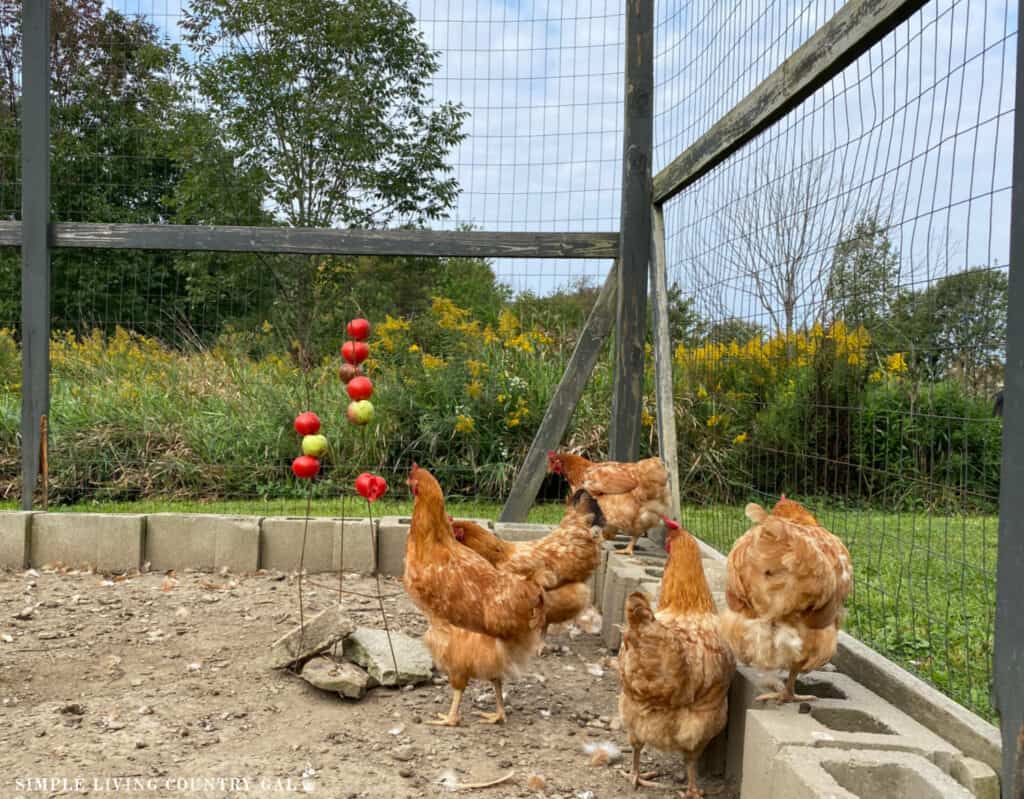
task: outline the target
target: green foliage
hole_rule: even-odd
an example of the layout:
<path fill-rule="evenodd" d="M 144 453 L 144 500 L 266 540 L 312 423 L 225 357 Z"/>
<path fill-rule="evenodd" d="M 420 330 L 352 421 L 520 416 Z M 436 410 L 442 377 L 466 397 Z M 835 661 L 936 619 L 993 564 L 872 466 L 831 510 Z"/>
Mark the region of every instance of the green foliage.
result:
<path fill-rule="evenodd" d="M 405 5 L 394 0 L 277 0 L 194 0 L 184 14 L 185 37 L 199 55 L 194 72 L 200 93 L 208 100 L 226 139 L 238 142 L 246 165 L 265 173 L 275 210 L 289 225 L 323 227 L 339 225 L 374 227 L 397 221 L 414 223 L 443 216 L 456 198 L 457 186 L 446 160 L 450 151 L 464 136 L 460 128 L 466 113 L 452 103 L 430 108 L 429 83 L 439 66 L 438 53 L 429 49 Z"/>
<path fill-rule="evenodd" d="M 909 353 L 912 370 L 924 380 L 934 381 L 956 376 L 976 391 L 990 392 L 1001 379 L 1002 361 L 1005 356 L 1008 281 L 1005 271 L 980 267 L 945 276 L 923 290 L 902 296 L 894 307 L 893 324 L 897 331 L 900 348 Z"/>
<path fill-rule="evenodd" d="M 878 336 L 889 319 L 892 306 L 898 295 L 896 283 L 899 269 L 899 255 L 889 237 L 887 224 L 876 211 L 862 215 L 834 249 L 826 292 L 826 298 L 832 319 L 843 319 L 849 327 L 863 326 Z"/>
<path fill-rule="evenodd" d="M 958 381 L 947 381 L 916 388 L 894 379 L 869 385 L 863 397 L 863 406 L 855 417 L 853 430 L 854 456 L 861 483 L 859 492 L 870 503 L 892 507 L 955 507 L 967 510 L 994 510 L 998 502 L 1002 427 L 999 419 L 993 418 L 989 401 L 971 395 Z"/>

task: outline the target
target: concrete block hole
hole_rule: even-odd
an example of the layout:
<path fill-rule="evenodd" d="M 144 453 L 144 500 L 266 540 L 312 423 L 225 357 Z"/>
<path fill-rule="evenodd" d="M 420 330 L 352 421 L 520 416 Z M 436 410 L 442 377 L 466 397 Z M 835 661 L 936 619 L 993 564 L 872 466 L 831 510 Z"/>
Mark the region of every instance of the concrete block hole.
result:
<path fill-rule="evenodd" d="M 828 728 L 839 732 L 891 735 L 896 734 L 892 729 L 864 711 L 852 708 L 822 707 L 811 707 L 811 717 Z"/>
<path fill-rule="evenodd" d="M 822 763 L 822 767 L 841 787 L 855 796 L 867 799 L 879 799 L 883 797 L 914 797 L 914 799 L 942 799 L 946 794 L 943 789 L 927 779 L 918 771 L 903 764 L 893 763 L 878 763 L 827 761 Z"/>
<path fill-rule="evenodd" d="M 822 699 L 844 700 L 848 698 L 846 693 L 832 683 L 825 681 L 809 679 L 797 679 L 795 692 L 798 694 L 809 695 Z"/>

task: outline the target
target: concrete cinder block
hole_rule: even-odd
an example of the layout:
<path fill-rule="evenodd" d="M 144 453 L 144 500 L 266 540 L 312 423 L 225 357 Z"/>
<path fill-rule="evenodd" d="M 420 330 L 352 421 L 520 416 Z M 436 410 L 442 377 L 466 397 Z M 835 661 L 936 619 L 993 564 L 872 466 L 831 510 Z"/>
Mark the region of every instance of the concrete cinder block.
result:
<path fill-rule="evenodd" d="M 759 795 L 757 786 L 763 779 L 764 764 L 773 762 L 787 746 L 900 751 L 918 754 L 950 771 L 964 756 L 950 744 L 845 675 L 834 672 L 815 672 L 798 682 L 797 691 L 819 696 L 810 706 L 810 712 L 801 714 L 796 703 L 782 706 L 760 705 L 746 712 L 743 748 L 742 786 L 741 793 L 745 798 Z M 731 692 L 739 707 L 752 698 L 757 688 L 752 671 L 743 669 L 739 678 L 749 684 L 749 693 Z"/>
<path fill-rule="evenodd" d="M 0 568 L 23 569 L 29 567 L 31 525 L 34 512 L 30 511 L 14 511 L 10 512 L 0 512 Z"/>
<path fill-rule="evenodd" d="M 951 775 L 977 799 L 1000 799 L 1000 780 L 998 774 L 988 765 L 971 757 L 965 757 L 951 765 Z"/>
<path fill-rule="evenodd" d="M 406 517 L 385 516 L 378 521 L 377 568 L 381 574 L 400 577 L 404 575 L 406 541 L 412 518 Z"/>
<path fill-rule="evenodd" d="M 147 517 L 143 515 L 125 514 L 62 513 L 41 513 L 32 518 L 30 540 L 30 563 L 34 566 L 60 562 L 67 566 L 92 566 L 101 571 L 124 571 L 140 568 L 142 562 L 147 524 Z"/>
<path fill-rule="evenodd" d="M 639 564 L 619 554 L 609 553 L 602 589 L 602 638 L 608 649 L 617 650 L 621 642 L 621 632 L 618 626 L 624 622 L 625 601 L 629 594 L 640 588 L 642 583 L 649 580 L 649 576 Z"/>
<path fill-rule="evenodd" d="M 542 524 L 494 522 L 493 528 L 497 536 L 505 540 L 517 542 L 537 540 L 546 536 L 553 530 L 555 526 Z"/>
<path fill-rule="evenodd" d="M 336 520 L 338 533 L 334 540 L 335 544 L 332 559 L 332 572 L 342 568 L 346 572 L 357 572 L 363 574 L 373 574 L 377 567 L 377 542 L 376 527 L 379 521 L 367 518 Z"/>
<path fill-rule="evenodd" d="M 346 572 L 373 573 L 376 563 L 373 529 L 368 519 L 310 518 L 307 532 L 304 565 L 307 573 L 337 572 L 342 566 Z M 305 519 L 300 517 L 277 517 L 262 519 L 260 534 L 260 568 L 291 571 L 297 570 L 302 546 L 303 531 L 306 527 Z"/>
<path fill-rule="evenodd" d="M 899 707 L 924 726 L 951 742 L 967 755 L 976 759 L 998 771 L 1002 766 L 1002 749 L 999 729 L 957 703 L 923 681 L 848 634 L 840 632 L 837 651 L 832 660 L 838 668 L 889 702 Z"/>
<path fill-rule="evenodd" d="M 286 572 L 297 571 L 301 559 L 305 570 L 310 573 L 335 571 L 334 549 L 338 532 L 335 520 L 316 518 L 307 519 L 294 517 L 263 518 L 260 523 L 259 556 L 259 568 Z M 305 533 L 305 550 L 303 556 L 303 539 Z"/>
<path fill-rule="evenodd" d="M 147 524 L 146 557 L 154 571 L 191 568 L 208 571 L 218 570 L 224 567 L 235 573 L 256 571 L 259 567 L 261 517 L 229 516 L 206 514 L 184 514 L 162 513 L 150 515 Z"/>
<path fill-rule="evenodd" d="M 970 799 L 971 794 L 925 758 L 915 753 L 880 750 L 853 750 L 834 748 L 811 749 L 804 747 L 787 747 L 774 762 L 763 764 L 761 775 L 748 786 L 745 782 L 741 792 L 743 799 L 818 799 L 823 796 L 832 799 L 859 799 L 866 796 L 875 799 Z"/>

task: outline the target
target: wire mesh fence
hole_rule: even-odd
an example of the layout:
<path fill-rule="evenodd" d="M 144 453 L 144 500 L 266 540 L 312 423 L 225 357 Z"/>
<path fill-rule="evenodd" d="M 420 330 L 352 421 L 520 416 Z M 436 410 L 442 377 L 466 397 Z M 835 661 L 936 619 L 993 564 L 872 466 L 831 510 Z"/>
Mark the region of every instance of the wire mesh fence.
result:
<path fill-rule="evenodd" d="M 676 398 L 684 501 L 698 504 L 693 527 L 723 552 L 746 530 L 743 502 L 773 503 L 782 491 L 806 500 L 825 525 L 847 542 L 856 564 L 856 584 L 847 626 L 853 633 L 985 717 L 994 716 L 990 697 L 1001 432 L 997 405 L 1004 367 L 1016 14 L 1009 5 L 955 0 L 930 2 L 769 130 L 666 205 L 669 283 L 677 285 L 687 310 L 674 327 Z M 691 2 L 660 20 L 657 170 L 687 146 L 717 117 L 833 13 L 835 4 L 738 4 L 734 9 Z M 729 30 L 741 31 L 733 49 L 715 39 Z"/>
<path fill-rule="evenodd" d="M 682 489 L 687 526 L 725 552 L 746 527 L 741 506 L 786 492 L 804 499 L 852 550 L 858 577 L 848 625 L 855 634 L 983 715 L 993 716 L 989 695 L 1001 424 L 996 409 L 1004 356 L 1016 15 L 1012 6 L 971 0 L 933 0 L 773 127 L 667 204 L 670 319 Z M 617 230 L 622 163 L 623 11 L 621 2 L 372 1 L 185 4 L 54 0 L 52 68 L 52 205 L 54 221 L 210 225 L 413 226 L 535 232 Z M 56 509 L 213 511 L 284 515 L 305 512 L 306 492 L 288 468 L 299 447 L 291 422 L 300 409 L 320 412 L 332 448 L 312 489 L 316 514 L 363 513 L 341 498 L 353 476 L 366 469 L 382 473 L 398 499 L 411 461 L 430 466 L 468 514 L 496 516 L 610 265 L 602 261 L 328 256 L 58 249 L 53 253 L 50 501 Z M 838 0 L 727 4 L 683 0 L 656 5 L 655 172 L 690 146 L 844 5 Z M 19 256 L 0 252 L 0 503 L 19 497 Z M 0 2 L 0 217 L 19 214 L 20 2 Z M 345 321 L 358 314 L 376 323 L 366 372 L 375 380 L 376 424 L 352 428 L 337 371 Z M 608 353 L 599 362 L 564 442 L 599 458 L 607 452 L 613 373 Z M 657 450 L 651 375 L 643 413 L 643 454 Z M 337 35 L 341 44 L 324 61 L 316 45 Z M 339 9 L 361 9 L 367 25 L 352 25 Z M 540 507 L 533 519 L 555 519 L 558 510 Z"/>
<path fill-rule="evenodd" d="M 621 166 L 622 11 L 619 3 L 370 2 L 207 3 L 53 0 L 51 94 L 53 220 L 57 222 L 455 228 L 533 232 L 616 230 Z M 52 385 L 49 499 L 52 508 L 228 510 L 270 514 L 300 511 L 305 493 L 288 468 L 299 447 L 290 420 L 307 406 L 320 411 L 333 446 L 314 489 L 319 513 L 338 513 L 338 494 L 363 469 L 383 473 L 404 500 L 404 475 L 413 459 L 432 466 L 454 496 L 487 502 L 487 515 L 495 516 L 611 263 L 587 260 L 303 256 L 127 250 L 55 249 L 52 258 Z M 4 387 L 0 499 L 14 504 L 19 494 L 19 252 L 7 250 L 0 266 L 0 385 Z M 9 220 L 19 215 L 20 7 L 4 2 L 0 33 L 10 80 L 4 105 L 11 111 L 0 149 L 0 213 Z M 376 423 L 361 429 L 346 422 L 347 394 L 337 375 L 345 322 L 359 314 L 377 325 L 366 370 L 375 381 Z M 578 415 L 588 440 L 599 441 L 609 419 L 610 360 L 605 358 Z"/>

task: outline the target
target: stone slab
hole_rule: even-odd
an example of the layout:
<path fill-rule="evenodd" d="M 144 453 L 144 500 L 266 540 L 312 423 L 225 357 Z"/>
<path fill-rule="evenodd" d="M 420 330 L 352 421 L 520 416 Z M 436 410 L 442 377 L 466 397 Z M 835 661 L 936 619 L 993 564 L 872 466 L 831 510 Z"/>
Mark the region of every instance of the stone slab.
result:
<path fill-rule="evenodd" d="M 271 644 L 269 661 L 271 668 L 282 669 L 313 656 L 329 648 L 351 634 L 355 629 L 355 625 L 339 606 L 334 606 L 307 618 L 303 626 L 296 626 Z"/>
<path fill-rule="evenodd" d="M 12 511 L 10 512 L 0 512 L 0 568 L 7 568 L 21 570 L 29 567 L 30 561 L 30 541 L 32 518 L 35 513 L 31 511 Z"/>
<path fill-rule="evenodd" d="M 234 573 L 253 572 L 259 568 L 261 517 L 235 516 L 207 514 L 185 514 L 161 513 L 148 516 L 147 526 L 146 557 L 154 571 L 189 568 L 206 571 L 214 571 L 226 567 Z"/>
<path fill-rule="evenodd" d="M 30 564 L 37 567 L 58 562 L 70 567 L 92 566 L 101 571 L 124 571 L 140 568 L 143 562 L 144 543 L 147 527 L 147 516 L 131 514 L 62 513 L 39 513 L 33 517 L 30 537 Z"/>
<path fill-rule="evenodd" d="M 359 699 L 365 695 L 371 682 L 369 675 L 357 666 L 347 661 L 338 661 L 325 657 L 317 657 L 307 662 L 301 673 L 302 678 L 314 686 L 322 690 L 337 692 L 342 698 Z"/>
<path fill-rule="evenodd" d="M 387 633 L 381 629 L 360 627 L 346 638 L 344 644 L 344 656 L 365 669 L 371 678 L 381 685 L 392 686 L 421 683 L 431 679 L 433 664 L 431 656 L 422 640 L 394 631 L 390 631 L 390 646 Z M 397 673 L 394 667 L 397 661 Z M 394 655 L 392 659 L 392 646 Z"/>

